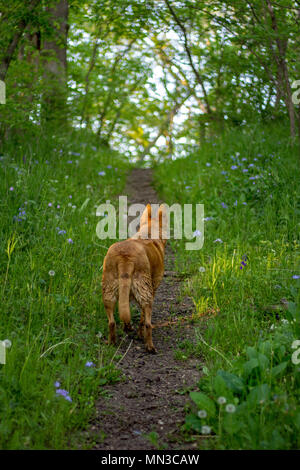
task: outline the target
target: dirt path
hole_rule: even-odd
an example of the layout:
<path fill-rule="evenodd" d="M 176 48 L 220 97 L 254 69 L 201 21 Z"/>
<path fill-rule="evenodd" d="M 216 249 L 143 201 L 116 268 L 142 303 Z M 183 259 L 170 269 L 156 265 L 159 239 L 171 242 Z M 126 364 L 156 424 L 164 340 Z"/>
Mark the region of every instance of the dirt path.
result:
<path fill-rule="evenodd" d="M 180 429 L 185 417 L 184 407 L 188 399 L 188 393 L 178 393 L 194 387 L 200 376 L 199 367 L 199 359 L 180 361 L 175 359 L 174 354 L 179 342 L 188 339 L 193 342 L 194 338 L 194 328 L 187 323 L 176 321 L 191 314 L 193 310 L 193 301 L 189 298 L 179 299 L 181 279 L 174 271 L 174 253 L 167 246 L 165 261 L 165 276 L 156 294 L 153 310 L 153 341 L 158 351 L 157 355 L 146 354 L 142 343 L 134 337 L 123 339 L 120 355 L 128 350 L 120 365 L 124 375 L 123 380 L 112 386 L 106 387 L 111 398 L 101 398 L 97 404 L 97 417 L 92 424 L 91 437 L 96 444 L 94 449 L 125 450 L 135 450 L 139 449 L 150 450 L 157 448 L 146 435 L 153 432 L 158 434 L 157 445 L 169 449 L 192 449 L 196 444 L 183 442 Z M 129 198 L 129 203 L 154 203 L 161 202 L 152 186 L 152 170 L 136 169 L 130 174 L 125 192 Z M 133 307 L 132 314 L 136 326 L 139 318 L 137 308 Z M 172 321 L 171 325 L 163 326 L 168 320 Z M 104 433 L 104 441 L 100 436 Z"/>

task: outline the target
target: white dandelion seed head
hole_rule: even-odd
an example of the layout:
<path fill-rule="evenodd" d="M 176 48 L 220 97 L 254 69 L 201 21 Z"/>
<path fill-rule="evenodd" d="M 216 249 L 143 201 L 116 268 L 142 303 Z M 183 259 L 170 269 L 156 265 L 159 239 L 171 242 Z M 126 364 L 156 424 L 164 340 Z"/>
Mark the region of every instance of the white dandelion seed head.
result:
<path fill-rule="evenodd" d="M 198 417 L 201 418 L 206 418 L 207 416 L 207 412 L 205 410 L 202 410 L 198 411 Z"/>
<path fill-rule="evenodd" d="M 2 342 L 6 349 L 10 348 L 12 346 L 12 342 L 8 339 L 6 339 Z"/>
<path fill-rule="evenodd" d="M 200 268 L 199 266 L 199 272 L 205 272 L 205 270 L 206 272 L 205 267 L 201 266 Z"/>
<path fill-rule="evenodd" d="M 54 270 L 50 270 L 48 274 L 49 274 L 49 276 L 53 277 L 55 275 L 55 271 Z"/>
<path fill-rule="evenodd" d="M 201 431 L 202 434 L 210 434 L 211 432 L 211 427 L 210 427 L 206 425 L 204 426 L 202 426 Z"/>
<path fill-rule="evenodd" d="M 226 409 L 226 412 L 230 413 L 234 413 L 236 410 L 236 408 L 234 404 L 228 404 L 225 409 Z"/>
<path fill-rule="evenodd" d="M 225 397 L 221 396 L 220 396 L 217 401 L 219 405 L 222 405 L 226 403 L 227 401 Z"/>

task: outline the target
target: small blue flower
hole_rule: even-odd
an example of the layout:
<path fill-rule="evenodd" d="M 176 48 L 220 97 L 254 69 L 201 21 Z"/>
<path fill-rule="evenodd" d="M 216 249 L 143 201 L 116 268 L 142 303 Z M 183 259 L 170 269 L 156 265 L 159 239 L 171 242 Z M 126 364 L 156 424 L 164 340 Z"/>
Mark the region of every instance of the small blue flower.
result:
<path fill-rule="evenodd" d="M 105 175 L 105 172 L 104 171 L 100 171 L 99 173 L 98 171 L 98 175 L 103 176 Z"/>
<path fill-rule="evenodd" d="M 199 237 L 203 234 L 198 230 L 196 230 L 193 234 L 194 237 Z"/>
<path fill-rule="evenodd" d="M 235 170 L 239 167 L 236 165 L 232 165 L 231 168 L 233 170 Z"/>
<path fill-rule="evenodd" d="M 229 208 L 228 207 L 224 202 L 221 202 L 222 207 L 225 209 Z"/>
<path fill-rule="evenodd" d="M 296 279 L 300 279 L 300 275 L 293 275 L 292 278 L 296 280 Z"/>
<path fill-rule="evenodd" d="M 70 396 L 68 391 L 63 389 L 57 388 L 56 391 L 56 396 L 61 396 L 67 400 L 67 401 L 72 402 L 72 400 Z"/>
<path fill-rule="evenodd" d="M 85 365 L 85 367 L 95 367 L 95 364 L 91 361 L 87 361 Z"/>

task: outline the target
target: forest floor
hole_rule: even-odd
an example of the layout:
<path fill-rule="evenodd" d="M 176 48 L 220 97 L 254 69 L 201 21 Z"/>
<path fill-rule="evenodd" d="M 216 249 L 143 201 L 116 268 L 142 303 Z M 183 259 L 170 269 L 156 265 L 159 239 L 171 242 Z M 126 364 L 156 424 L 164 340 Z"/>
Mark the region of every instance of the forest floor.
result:
<path fill-rule="evenodd" d="M 179 273 L 174 272 L 174 254 L 167 244 L 165 259 L 165 275 L 155 297 L 152 320 L 153 328 L 153 341 L 158 353 L 154 355 L 146 353 L 143 344 L 135 337 L 124 336 L 124 333 L 119 334 L 120 347 L 119 352 L 123 356 L 119 366 L 122 372 L 122 378 L 118 383 L 106 387 L 106 394 L 97 401 L 96 418 L 93 420 L 89 434 L 95 449 L 124 450 L 134 450 L 141 449 L 148 450 L 160 448 L 171 449 L 183 449 L 196 448 L 198 443 L 184 440 L 181 427 L 184 422 L 186 404 L 189 399 L 187 392 L 194 389 L 200 377 L 199 359 L 189 358 L 183 362 L 177 359 L 175 353 L 179 343 L 187 340 L 194 343 L 194 328 L 190 321 L 194 308 L 192 298 L 180 297 L 181 278 Z M 128 196 L 128 203 L 156 203 L 161 202 L 152 185 L 152 171 L 148 169 L 134 169 L 129 176 L 125 192 Z M 139 316 L 138 310 L 132 307 L 133 322 L 137 324 Z"/>

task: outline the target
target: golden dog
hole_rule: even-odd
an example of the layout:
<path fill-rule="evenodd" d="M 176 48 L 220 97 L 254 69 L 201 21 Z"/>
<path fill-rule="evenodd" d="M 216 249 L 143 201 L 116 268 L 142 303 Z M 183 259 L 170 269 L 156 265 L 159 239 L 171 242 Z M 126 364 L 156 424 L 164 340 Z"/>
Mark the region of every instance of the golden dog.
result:
<path fill-rule="evenodd" d="M 144 339 L 146 350 L 152 353 L 156 352 L 152 340 L 152 328 L 151 319 L 154 296 L 164 274 L 164 255 L 166 240 L 166 212 L 164 204 L 160 206 L 155 216 L 149 203 L 140 218 L 140 229 L 133 237 L 123 241 L 115 243 L 109 248 L 103 263 L 102 290 L 104 305 L 108 319 L 109 327 L 109 342 L 115 345 L 116 337 L 116 326 L 114 318 L 114 308 L 118 299 L 119 315 L 124 324 L 124 331 L 132 331 L 129 301 L 134 298 L 141 308 L 141 315 L 138 336 Z"/>

